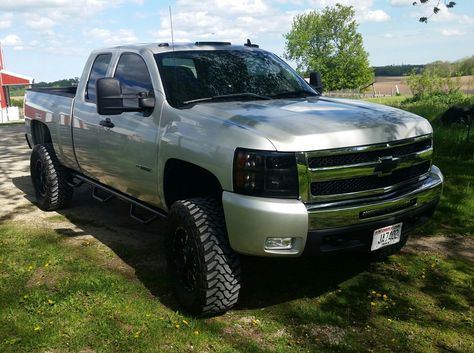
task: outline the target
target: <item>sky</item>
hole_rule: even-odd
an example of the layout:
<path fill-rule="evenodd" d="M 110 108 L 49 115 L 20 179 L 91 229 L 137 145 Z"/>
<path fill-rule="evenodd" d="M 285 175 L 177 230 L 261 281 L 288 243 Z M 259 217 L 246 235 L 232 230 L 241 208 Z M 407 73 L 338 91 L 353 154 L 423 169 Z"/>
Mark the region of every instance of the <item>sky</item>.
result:
<path fill-rule="evenodd" d="M 396 64 L 423 64 L 437 60 L 454 61 L 474 54 L 474 0 L 457 0 L 455 8 L 447 9 L 442 4 L 440 13 L 430 18 L 428 24 L 418 23 L 418 18 L 432 12 L 432 6 L 412 6 L 412 0 L 195 0 L 0 0 L 0 41 L 2 45 L 6 70 L 32 77 L 36 82 L 56 80 L 81 76 L 83 66 L 91 50 L 98 48 L 130 43 L 169 42 L 171 38 L 169 11 L 171 7 L 175 41 L 230 41 L 236 44 L 244 43 L 248 37 L 262 48 L 283 56 L 285 44 L 284 36 L 290 29 L 294 16 L 340 3 L 353 6 L 371 65 L 378 66 Z M 429 0 L 434 5 L 439 0 Z"/>

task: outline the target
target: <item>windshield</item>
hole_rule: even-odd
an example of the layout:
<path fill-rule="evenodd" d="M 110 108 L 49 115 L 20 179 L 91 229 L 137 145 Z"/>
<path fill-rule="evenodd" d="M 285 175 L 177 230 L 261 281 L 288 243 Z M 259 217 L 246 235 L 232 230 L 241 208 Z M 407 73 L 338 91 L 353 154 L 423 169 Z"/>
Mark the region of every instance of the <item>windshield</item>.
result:
<path fill-rule="evenodd" d="M 179 51 L 156 54 L 155 57 L 160 73 L 168 101 L 173 107 L 182 107 L 192 103 L 198 103 L 217 100 L 252 100 L 263 99 L 312 96 L 317 94 L 311 87 L 284 62 L 273 54 L 258 50 L 212 50 L 210 51 Z"/>

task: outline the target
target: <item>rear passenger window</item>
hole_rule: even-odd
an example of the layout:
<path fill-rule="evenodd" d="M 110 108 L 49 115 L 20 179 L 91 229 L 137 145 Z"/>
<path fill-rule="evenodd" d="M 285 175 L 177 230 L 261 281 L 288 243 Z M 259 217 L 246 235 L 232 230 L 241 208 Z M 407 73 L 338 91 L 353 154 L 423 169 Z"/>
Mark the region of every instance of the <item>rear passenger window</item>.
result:
<path fill-rule="evenodd" d="M 86 94 L 85 99 L 94 102 L 96 101 L 96 81 L 101 78 L 105 77 L 109 63 L 110 63 L 112 55 L 110 54 L 99 54 L 96 58 L 92 66 L 88 82 L 86 88 Z"/>
<path fill-rule="evenodd" d="M 143 92 L 153 94 L 153 88 L 150 75 L 143 59 L 139 55 L 131 53 L 125 53 L 120 57 L 114 77 L 120 81 L 123 94 L 135 94 Z"/>

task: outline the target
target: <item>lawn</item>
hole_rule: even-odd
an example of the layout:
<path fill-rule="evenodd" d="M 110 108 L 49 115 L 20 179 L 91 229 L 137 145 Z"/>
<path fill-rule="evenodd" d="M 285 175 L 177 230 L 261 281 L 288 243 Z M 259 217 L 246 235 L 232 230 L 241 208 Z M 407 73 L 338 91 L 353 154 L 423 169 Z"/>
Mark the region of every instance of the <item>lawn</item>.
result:
<path fill-rule="evenodd" d="M 283 260 L 244 259 L 244 288 L 239 306 L 226 315 L 209 319 L 195 319 L 177 311 L 162 269 L 152 271 L 145 265 L 135 267 L 136 273 L 141 272 L 141 280 L 131 271 L 123 270 L 113 250 L 94 240 L 75 240 L 50 229 L 35 229 L 9 221 L 0 226 L 0 352 L 154 352 L 358 352 L 362 351 L 385 352 L 474 352 L 474 312 L 473 262 L 433 254 L 407 253 L 391 257 L 387 262 L 370 264 L 359 257 L 347 258 Z M 126 263 L 138 264 L 137 259 L 152 255 L 154 248 L 138 253 L 132 249 L 116 251 Z"/>
<path fill-rule="evenodd" d="M 453 125 L 445 128 L 438 119 L 454 102 L 441 99 L 433 99 L 417 102 L 404 102 L 406 97 L 371 98 L 372 102 L 390 105 L 404 109 L 427 118 L 432 124 L 434 132 L 434 162 L 443 172 L 445 176 L 444 190 L 441 202 L 434 221 L 420 229 L 421 234 L 460 235 L 474 236 L 474 131 L 471 131 L 470 139 L 466 140 L 467 128 L 463 125 Z M 474 104 L 474 97 L 464 99 L 467 103 Z"/>
<path fill-rule="evenodd" d="M 30 202 L 13 210 L 18 219 L 5 217 L 0 225 L 0 352 L 83 352 L 404 352 L 474 352 L 474 262 L 452 251 L 428 251 L 412 246 L 384 262 L 370 263 L 359 255 L 320 258 L 284 259 L 262 259 L 243 257 L 242 262 L 243 288 L 238 306 L 226 314 L 216 318 L 197 319 L 179 311 L 166 277 L 162 236 L 148 238 L 145 246 L 136 241 L 127 242 L 127 234 L 118 234 L 113 220 L 92 213 L 73 216 L 69 211 L 47 214 L 44 222 L 26 222 L 22 219 L 38 212 Z M 474 175 L 474 137 L 466 143 L 464 127 L 443 128 L 436 120 L 444 107 L 431 104 L 405 104 L 400 100 L 386 103 L 398 105 L 427 117 L 433 122 L 435 139 L 435 162 L 447 176 L 443 199 L 433 221 L 418 231 L 418 235 L 443 235 L 448 240 L 472 236 L 474 232 Z M 81 199 L 75 207 L 85 207 L 95 201 Z M 126 217 L 127 209 L 123 207 L 115 210 L 118 217 Z M 80 229 L 83 233 L 64 228 L 66 223 Z M 115 235 L 108 238 L 99 236 L 103 231 Z"/>

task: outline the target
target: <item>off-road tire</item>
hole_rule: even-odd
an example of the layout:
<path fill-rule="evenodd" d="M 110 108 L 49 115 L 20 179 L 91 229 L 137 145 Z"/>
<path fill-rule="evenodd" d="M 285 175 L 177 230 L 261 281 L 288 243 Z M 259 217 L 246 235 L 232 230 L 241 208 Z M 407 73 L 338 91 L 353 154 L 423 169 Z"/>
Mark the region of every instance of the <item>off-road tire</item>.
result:
<path fill-rule="evenodd" d="M 176 201 L 171 208 L 168 223 L 168 267 L 170 275 L 179 304 L 188 312 L 197 316 L 211 316 L 220 314 L 225 312 L 234 306 L 238 299 L 240 287 L 240 263 L 238 255 L 231 249 L 226 232 L 225 221 L 222 207 L 216 200 L 207 198 L 195 198 L 193 199 Z"/>
<path fill-rule="evenodd" d="M 69 174 L 59 162 L 57 158 L 52 144 L 39 144 L 33 147 L 30 159 L 30 170 L 32 182 L 35 192 L 37 204 L 42 210 L 49 211 L 60 209 L 65 207 L 71 202 L 73 194 L 73 188 L 68 184 Z"/>

